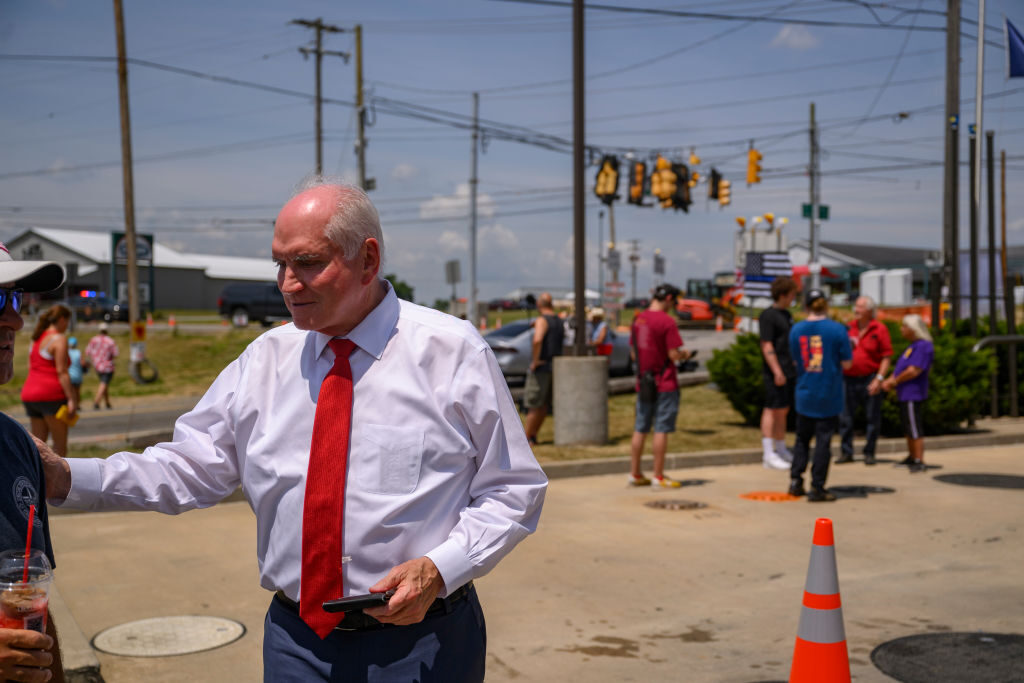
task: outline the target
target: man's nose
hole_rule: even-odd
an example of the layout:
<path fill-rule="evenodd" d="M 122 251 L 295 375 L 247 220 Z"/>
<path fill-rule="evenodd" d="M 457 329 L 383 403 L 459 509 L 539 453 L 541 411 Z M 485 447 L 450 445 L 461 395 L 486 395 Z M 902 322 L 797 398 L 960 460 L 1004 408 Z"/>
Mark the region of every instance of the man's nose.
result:
<path fill-rule="evenodd" d="M 24 322 L 20 314 L 15 311 L 10 300 L 5 303 L 2 311 L 0 311 L 0 326 L 9 327 L 19 331 L 23 326 Z"/>

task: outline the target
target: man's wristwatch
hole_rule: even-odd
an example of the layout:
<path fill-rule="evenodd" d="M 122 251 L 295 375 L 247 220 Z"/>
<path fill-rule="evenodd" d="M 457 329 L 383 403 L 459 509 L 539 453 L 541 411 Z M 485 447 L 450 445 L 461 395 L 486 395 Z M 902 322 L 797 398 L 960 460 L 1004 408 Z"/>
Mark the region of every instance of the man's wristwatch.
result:
<path fill-rule="evenodd" d="M 885 376 L 879 373 L 880 374 L 876 374 L 875 379 L 879 381 L 884 381 L 885 377 Z"/>

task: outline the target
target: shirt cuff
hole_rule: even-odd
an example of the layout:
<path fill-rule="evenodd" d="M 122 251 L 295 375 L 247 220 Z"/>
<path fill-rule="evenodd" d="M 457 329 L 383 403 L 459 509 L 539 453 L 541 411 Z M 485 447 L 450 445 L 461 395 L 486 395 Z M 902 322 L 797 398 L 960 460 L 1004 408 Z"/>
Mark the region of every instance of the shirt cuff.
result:
<path fill-rule="evenodd" d="M 425 554 L 437 566 L 445 585 L 444 595 L 439 597 L 445 597 L 458 588 L 473 579 L 473 566 L 458 543 L 452 540 L 447 540 L 439 546 Z"/>
<path fill-rule="evenodd" d="M 58 503 L 53 503 L 56 507 L 87 508 L 98 500 L 101 488 L 102 476 L 100 470 L 100 460 L 93 458 L 68 458 L 66 461 L 70 467 L 71 475 L 71 489 L 66 499 Z"/>

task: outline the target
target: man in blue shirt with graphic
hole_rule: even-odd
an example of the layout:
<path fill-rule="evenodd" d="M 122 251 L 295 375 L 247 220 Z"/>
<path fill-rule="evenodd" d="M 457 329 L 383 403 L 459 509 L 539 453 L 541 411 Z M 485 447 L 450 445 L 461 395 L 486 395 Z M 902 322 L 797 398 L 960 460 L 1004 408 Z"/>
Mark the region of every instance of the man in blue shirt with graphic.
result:
<path fill-rule="evenodd" d="M 830 442 L 838 427 L 844 399 L 843 370 L 850 367 L 852 354 L 846 327 L 827 318 L 828 304 L 825 294 L 820 289 L 811 289 L 806 296 L 807 319 L 793 326 L 789 339 L 791 354 L 796 366 L 797 374 L 795 398 L 797 438 L 793 451 L 794 456 L 791 471 L 790 495 L 804 496 L 803 475 L 807 465 L 811 437 L 815 438 L 815 443 L 811 473 L 811 489 L 806 495 L 809 502 L 835 501 L 835 496 L 825 488 L 830 460 Z"/>

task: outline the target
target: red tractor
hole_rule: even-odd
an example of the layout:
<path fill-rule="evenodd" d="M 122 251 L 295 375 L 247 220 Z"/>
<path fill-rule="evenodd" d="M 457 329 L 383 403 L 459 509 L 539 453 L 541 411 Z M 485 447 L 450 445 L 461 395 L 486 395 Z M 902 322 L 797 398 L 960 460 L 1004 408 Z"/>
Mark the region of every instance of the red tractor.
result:
<path fill-rule="evenodd" d="M 732 272 L 716 274 L 714 280 L 700 279 L 687 279 L 685 292 L 677 301 L 676 314 L 683 325 L 697 327 L 714 326 L 718 317 L 721 316 L 723 324 L 732 325 L 738 303 L 743 291 L 734 286 L 734 277 Z"/>

